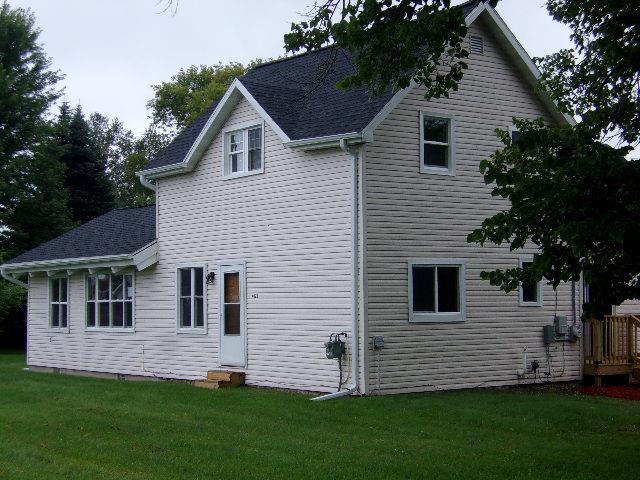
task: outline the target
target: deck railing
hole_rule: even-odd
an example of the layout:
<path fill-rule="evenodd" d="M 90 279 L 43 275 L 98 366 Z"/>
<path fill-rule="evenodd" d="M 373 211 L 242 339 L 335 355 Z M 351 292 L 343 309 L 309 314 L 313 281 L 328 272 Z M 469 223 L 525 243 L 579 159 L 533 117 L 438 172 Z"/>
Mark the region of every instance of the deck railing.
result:
<path fill-rule="evenodd" d="M 586 322 L 584 331 L 585 365 L 627 365 L 640 363 L 640 316 L 634 315 L 610 315 L 601 320 L 592 319 Z"/>

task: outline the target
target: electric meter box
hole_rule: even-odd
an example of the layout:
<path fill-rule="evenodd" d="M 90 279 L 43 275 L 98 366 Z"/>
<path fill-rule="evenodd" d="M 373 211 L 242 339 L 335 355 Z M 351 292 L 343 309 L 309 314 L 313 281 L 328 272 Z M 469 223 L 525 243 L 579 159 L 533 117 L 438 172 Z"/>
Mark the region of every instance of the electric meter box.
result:
<path fill-rule="evenodd" d="M 328 359 L 333 359 L 341 357 L 345 352 L 345 342 L 338 339 L 335 339 L 325 343 L 326 357 Z"/>
<path fill-rule="evenodd" d="M 567 335 L 568 331 L 567 322 L 567 317 L 565 316 L 555 316 L 554 319 L 554 325 L 555 333 L 559 336 L 563 336 Z"/>

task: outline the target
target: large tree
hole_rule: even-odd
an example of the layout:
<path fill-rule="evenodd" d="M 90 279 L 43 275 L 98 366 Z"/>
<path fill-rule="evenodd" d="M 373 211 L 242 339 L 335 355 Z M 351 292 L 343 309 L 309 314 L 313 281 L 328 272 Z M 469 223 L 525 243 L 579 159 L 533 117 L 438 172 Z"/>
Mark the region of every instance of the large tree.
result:
<path fill-rule="evenodd" d="M 0 6 L 0 263 L 30 248 L 63 232 L 70 224 L 67 212 L 67 199 L 64 184 L 64 167 L 50 156 L 48 139 L 50 135 L 46 113 L 60 93 L 56 85 L 62 76 L 51 68 L 51 63 L 38 41 L 40 31 L 36 28 L 34 16 L 28 9 L 12 8 L 4 1 Z M 24 330 L 24 305 L 26 294 L 24 290 L 4 280 L 0 280 L 0 346 L 19 346 Z"/>
<path fill-rule="evenodd" d="M 88 124 L 79 105 L 72 113 L 67 103 L 62 103 L 56 125 L 56 133 L 57 145 L 61 153 L 59 159 L 66 167 L 66 186 L 69 192 L 69 205 L 73 221 L 77 223 L 83 223 L 111 210 L 114 205 L 114 199 L 113 190 L 106 172 L 106 159 L 100 156 L 100 148 L 95 144 Z"/>
<path fill-rule="evenodd" d="M 484 272 L 483 277 L 507 291 L 515 289 L 521 281 L 548 280 L 555 288 L 563 281 L 575 281 L 583 277 L 590 286 L 590 298 L 584 315 L 599 317 L 609 312 L 611 306 L 640 296 L 640 161 L 628 159 L 633 146 L 640 144 L 640 5 L 636 2 L 612 2 L 608 0 L 548 0 L 547 7 L 554 19 L 571 27 L 574 47 L 537 60 L 543 72 L 540 88 L 545 89 L 565 113 L 577 116 L 580 121 L 576 126 L 547 125 L 542 122 L 516 121 L 521 136 L 516 144 L 503 132 L 499 132 L 506 147 L 480 165 L 487 182 L 494 185 L 493 195 L 509 199 L 510 208 L 487 219 L 469 237 L 470 242 L 508 243 L 513 251 L 530 241 L 540 249 L 531 267 L 525 272 L 517 268 Z"/>
<path fill-rule="evenodd" d="M 155 96 L 146 104 L 151 111 L 152 120 L 154 124 L 169 132 L 173 132 L 183 129 L 196 119 L 216 100 L 222 97 L 229 86 L 235 78 L 244 74 L 247 70 L 242 64 L 233 62 L 226 65 L 220 64 L 209 66 L 204 65 L 194 66 L 179 70 L 170 80 L 153 86 Z"/>

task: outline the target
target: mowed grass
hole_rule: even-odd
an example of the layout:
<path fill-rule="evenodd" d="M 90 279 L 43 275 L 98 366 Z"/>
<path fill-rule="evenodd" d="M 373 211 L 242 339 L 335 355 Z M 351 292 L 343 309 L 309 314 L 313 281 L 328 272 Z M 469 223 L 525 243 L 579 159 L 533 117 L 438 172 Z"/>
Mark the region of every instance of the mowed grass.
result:
<path fill-rule="evenodd" d="M 362 479 L 380 478 L 513 479 L 640 479 L 640 402 L 545 393 L 482 390 L 344 399 L 315 403 L 305 395 L 251 388 L 209 391 L 178 383 L 103 380 L 26 372 L 21 354 L 0 354 L 0 479 L 60 478 L 87 479 L 277 478 Z"/>

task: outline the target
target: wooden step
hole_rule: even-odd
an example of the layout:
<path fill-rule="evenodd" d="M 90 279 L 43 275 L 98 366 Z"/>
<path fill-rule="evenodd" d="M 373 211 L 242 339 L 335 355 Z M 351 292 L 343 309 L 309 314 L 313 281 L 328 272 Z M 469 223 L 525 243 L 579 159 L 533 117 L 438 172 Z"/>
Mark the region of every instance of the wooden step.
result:
<path fill-rule="evenodd" d="M 207 372 L 207 380 L 194 382 L 194 385 L 205 388 L 215 388 L 238 387 L 245 383 L 245 373 L 243 372 L 229 371 L 217 370 Z"/>

